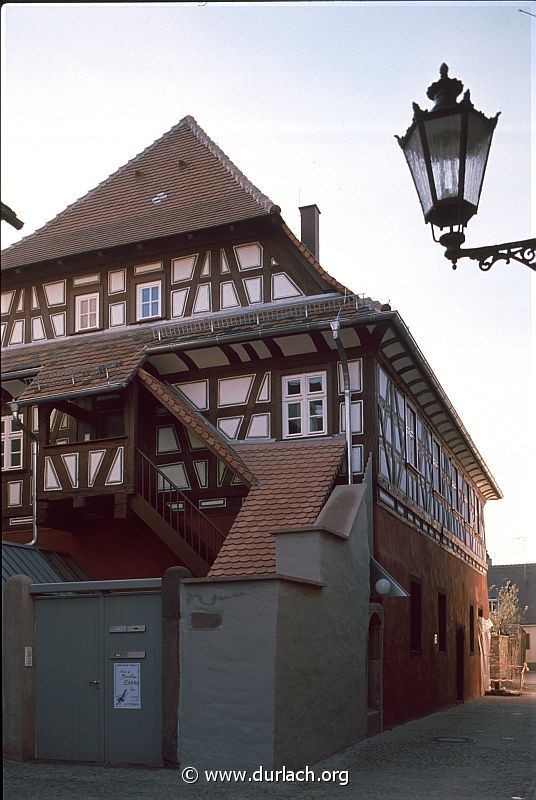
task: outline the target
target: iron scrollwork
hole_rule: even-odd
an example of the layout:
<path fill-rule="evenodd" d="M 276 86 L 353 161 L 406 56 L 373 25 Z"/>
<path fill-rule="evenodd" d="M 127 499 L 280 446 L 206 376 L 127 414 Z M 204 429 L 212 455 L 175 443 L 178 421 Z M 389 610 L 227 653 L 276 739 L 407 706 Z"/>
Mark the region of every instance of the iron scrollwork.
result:
<path fill-rule="evenodd" d="M 527 240 L 479 248 L 455 249 L 456 250 L 447 248 L 446 257 L 450 259 L 453 263 L 453 269 L 457 268 L 457 261 L 461 258 L 468 258 L 478 261 L 479 267 L 482 271 L 488 271 L 496 262 L 501 260 L 508 264 L 514 260 L 536 271 L 536 238 Z"/>

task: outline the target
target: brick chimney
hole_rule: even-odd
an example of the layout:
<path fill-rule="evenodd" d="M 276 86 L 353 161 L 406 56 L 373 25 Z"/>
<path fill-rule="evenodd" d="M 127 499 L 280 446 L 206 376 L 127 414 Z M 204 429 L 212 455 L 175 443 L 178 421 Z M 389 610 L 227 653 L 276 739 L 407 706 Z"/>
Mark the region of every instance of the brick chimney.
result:
<path fill-rule="evenodd" d="M 315 204 L 301 207 L 299 209 L 301 216 L 301 241 L 318 261 L 319 255 L 319 217 L 321 212 Z"/>

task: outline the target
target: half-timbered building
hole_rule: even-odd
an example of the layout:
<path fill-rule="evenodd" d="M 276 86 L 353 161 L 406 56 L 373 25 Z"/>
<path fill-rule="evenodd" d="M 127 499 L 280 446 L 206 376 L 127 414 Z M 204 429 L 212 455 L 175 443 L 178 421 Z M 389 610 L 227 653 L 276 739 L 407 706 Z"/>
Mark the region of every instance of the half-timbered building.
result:
<path fill-rule="evenodd" d="M 338 487 L 361 484 L 367 472 L 372 492 L 370 588 L 373 609 L 369 634 L 368 705 L 373 711 L 382 701 L 384 725 L 392 725 L 481 692 L 476 619 L 487 612 L 484 504 L 501 496 L 494 479 L 399 313 L 345 287 L 322 268 L 318 260 L 318 208 L 303 207 L 301 240 L 285 225 L 280 208 L 254 186 L 189 116 L 40 229 L 2 252 L 2 459 L 3 539 L 20 543 L 30 541 L 35 522 L 40 546 L 69 554 L 94 580 L 161 576 L 172 565 L 182 565 L 202 581 L 268 580 L 280 574 L 276 531 L 310 531 Z M 20 418 L 37 440 L 37 456 L 32 470 L 31 438 L 20 428 L 8 404 L 17 401 Z M 373 675 L 383 653 L 383 682 Z M 367 695 L 366 669 L 360 679 Z"/>

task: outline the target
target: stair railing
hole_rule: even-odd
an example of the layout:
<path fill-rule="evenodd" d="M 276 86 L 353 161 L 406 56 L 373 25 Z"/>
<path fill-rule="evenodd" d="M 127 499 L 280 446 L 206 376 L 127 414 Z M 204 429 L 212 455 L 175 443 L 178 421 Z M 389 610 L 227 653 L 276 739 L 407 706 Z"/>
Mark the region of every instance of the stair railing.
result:
<path fill-rule="evenodd" d="M 211 566 L 215 559 L 225 539 L 225 535 L 190 499 L 169 477 L 138 448 L 139 461 L 136 484 L 137 491 L 183 540 L 202 558 Z"/>

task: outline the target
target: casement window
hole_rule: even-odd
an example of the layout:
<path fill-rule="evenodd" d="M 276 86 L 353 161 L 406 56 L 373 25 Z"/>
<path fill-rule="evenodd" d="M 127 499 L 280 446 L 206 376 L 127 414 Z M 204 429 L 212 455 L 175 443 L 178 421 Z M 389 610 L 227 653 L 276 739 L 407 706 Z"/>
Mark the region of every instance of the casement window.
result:
<path fill-rule="evenodd" d="M 313 436 L 327 433 L 326 372 L 319 372 L 282 377 L 282 398 L 283 434 L 284 438 Z"/>
<path fill-rule="evenodd" d="M 75 328 L 76 332 L 94 329 L 99 327 L 99 293 L 83 295 L 77 296 L 75 302 Z"/>
<path fill-rule="evenodd" d="M 455 510 L 459 511 L 459 507 L 458 484 L 459 476 L 457 468 L 451 463 L 451 498 L 452 506 Z"/>
<path fill-rule="evenodd" d="M 23 446 L 23 433 L 21 429 L 17 429 L 17 423 L 12 416 L 2 417 L 1 424 L 1 470 L 19 469 L 23 466 L 22 462 Z"/>
<path fill-rule="evenodd" d="M 420 652 L 422 649 L 422 585 L 420 580 L 412 577 L 410 591 L 410 648 L 412 652 Z"/>
<path fill-rule="evenodd" d="M 161 317 L 161 281 L 151 283 L 141 284 L 136 287 L 136 317 L 138 321 Z"/>
<path fill-rule="evenodd" d="M 432 450 L 433 466 L 433 487 L 436 492 L 441 493 L 441 465 L 440 458 L 441 452 L 439 443 L 435 440 L 433 440 Z"/>
<path fill-rule="evenodd" d="M 416 434 L 416 412 L 408 405 L 406 405 L 406 458 L 408 463 L 417 468 L 417 457 Z"/>

